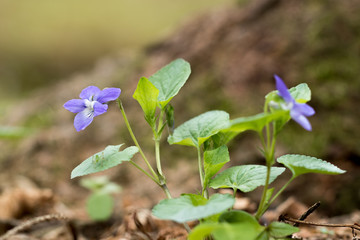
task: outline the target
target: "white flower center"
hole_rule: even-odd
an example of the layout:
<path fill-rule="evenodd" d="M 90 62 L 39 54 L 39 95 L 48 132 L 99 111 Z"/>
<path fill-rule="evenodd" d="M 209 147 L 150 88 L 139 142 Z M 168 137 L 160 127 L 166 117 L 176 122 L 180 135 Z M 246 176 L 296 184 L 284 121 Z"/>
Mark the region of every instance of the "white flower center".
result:
<path fill-rule="evenodd" d="M 96 101 L 91 101 L 87 99 L 84 100 L 86 108 L 92 111 L 94 110 L 94 105 Z"/>
<path fill-rule="evenodd" d="M 284 102 L 286 103 L 281 103 L 281 108 L 284 110 L 291 110 L 293 108 L 294 104 L 293 102 Z"/>
<path fill-rule="evenodd" d="M 94 105 L 96 101 L 91 101 L 87 99 L 84 100 L 84 101 L 86 108 L 84 111 L 85 114 L 88 118 L 93 117 L 94 113 Z"/>

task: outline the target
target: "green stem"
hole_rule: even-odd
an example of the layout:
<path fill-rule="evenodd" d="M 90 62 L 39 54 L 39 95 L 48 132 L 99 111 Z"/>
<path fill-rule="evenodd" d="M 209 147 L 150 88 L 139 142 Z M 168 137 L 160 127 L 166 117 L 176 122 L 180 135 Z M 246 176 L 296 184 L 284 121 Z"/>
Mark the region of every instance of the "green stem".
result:
<path fill-rule="evenodd" d="M 130 124 L 128 120 L 121 101 L 118 98 L 117 103 L 118 101 L 119 108 L 124 118 L 126 126 L 130 134 L 133 141 L 138 148 L 141 155 L 143 159 L 147 165 L 153 175 L 154 176 L 152 176 L 137 164 L 131 160 L 130 161 L 131 165 L 132 164 L 141 171 L 147 176 L 160 186 L 166 195 L 168 199 L 172 199 L 171 193 L 170 192 L 167 186 L 161 169 L 160 152 L 160 145 L 161 133 L 159 134 L 160 133 L 154 131 L 155 143 L 156 160 L 158 173 L 157 175 L 151 165 L 147 159 L 140 146 L 131 128 Z M 163 109 L 160 114 L 159 121 L 159 125 L 158 125 L 161 129 L 162 125 Z M 187 232 L 190 232 L 191 230 L 187 223 L 183 224 Z"/>
<path fill-rule="evenodd" d="M 157 170 L 159 175 L 160 180 L 165 182 L 165 178 L 163 173 L 162 170 L 160 155 L 160 147 L 161 131 L 160 133 L 163 123 L 163 115 L 164 111 L 162 110 L 161 110 L 158 123 L 156 134 L 154 135 L 155 143 L 155 154 Z"/>
<path fill-rule="evenodd" d="M 259 220 L 262 214 L 266 199 L 266 195 L 269 185 L 271 169 L 271 165 L 270 164 L 269 165 L 267 160 L 267 162 L 267 173 L 266 177 L 265 184 L 262 195 L 261 200 L 259 205 L 258 210 L 255 216 L 256 219 Z"/>
<path fill-rule="evenodd" d="M 204 175 L 203 164 L 201 156 L 201 149 L 199 145 L 197 148 L 198 161 L 198 165 L 200 178 L 202 193 L 202 197 L 203 196 L 207 198 L 207 195 L 206 186 L 204 186 Z"/>
<path fill-rule="evenodd" d="M 160 185 L 160 184 L 157 179 L 156 179 L 147 172 L 137 164 L 133 161 L 131 160 L 130 159 L 130 163 L 140 170 L 141 171 L 152 180 L 157 184 Z"/>
<path fill-rule="evenodd" d="M 287 187 L 295 178 L 294 175 L 275 195 L 268 203 L 267 202 L 261 210 L 260 207 L 256 215 L 257 219 L 259 219 L 265 212 L 270 206 L 273 202 Z"/>
<path fill-rule="evenodd" d="M 274 196 L 265 206 L 264 209 L 264 212 L 273 202 L 287 187 L 295 178 L 293 175 L 288 181 Z"/>
<path fill-rule="evenodd" d="M 271 143 L 270 136 L 270 124 L 268 124 L 270 123 L 266 124 L 265 129 L 266 127 L 266 135 L 267 143 L 266 147 L 267 145 L 266 149 L 269 149 L 270 147 L 270 141 Z M 264 112 L 265 114 L 268 113 L 268 100 L 266 100 L 265 103 L 264 108 Z"/>
<path fill-rule="evenodd" d="M 168 199 L 172 199 L 171 193 L 170 192 L 166 184 L 165 183 L 159 186 L 162 188 L 166 195 Z"/>
<path fill-rule="evenodd" d="M 122 103 L 118 98 L 118 102 L 119 108 L 122 114 L 125 121 L 126 126 L 130 134 L 133 141 L 138 148 L 141 155 L 155 179 L 159 178 L 158 177 L 151 165 L 147 159 L 140 146 L 133 132 L 127 117 L 123 107 Z M 159 180 L 155 181 L 158 182 L 159 182 Z"/>
<path fill-rule="evenodd" d="M 158 126 L 156 131 L 153 130 L 154 134 L 155 144 L 155 153 L 157 168 L 159 176 L 158 177 L 162 183 L 160 186 L 162 188 L 166 195 L 168 199 L 172 199 L 172 198 L 171 194 L 168 188 L 166 183 L 166 179 L 162 171 L 160 155 L 160 142 L 162 133 L 158 131 L 162 131 L 164 108 L 161 108 L 160 116 L 159 117 Z M 191 230 L 188 224 L 187 223 L 183 223 L 183 225 L 187 232 L 189 233 Z"/>
<path fill-rule="evenodd" d="M 160 177 L 163 179 L 165 179 L 165 178 L 162 171 L 160 156 L 160 141 L 156 139 L 155 142 L 155 153 L 157 169 L 159 176 Z"/>
<path fill-rule="evenodd" d="M 266 147 L 267 147 L 265 141 L 264 137 L 262 132 L 258 132 L 259 134 L 259 138 L 260 136 L 261 143 L 263 147 L 264 153 L 265 155 Z M 266 156 L 265 157 L 266 159 Z"/>
<path fill-rule="evenodd" d="M 235 188 L 233 188 L 233 197 L 236 198 L 237 189 Z"/>
<path fill-rule="evenodd" d="M 266 125 L 266 144 L 264 138 L 263 133 L 259 133 L 262 144 L 264 148 L 264 153 L 266 161 L 267 171 L 267 173 L 264 187 L 261 200 L 259 205 L 258 210 L 255 216 L 258 220 L 262 215 L 267 204 L 266 201 L 266 196 L 269 186 L 271 170 L 271 166 L 274 164 L 275 146 L 276 141 L 275 130 L 275 123 L 273 123 L 273 131 L 271 135 L 270 128 L 270 123 L 269 123 L 267 124 Z M 267 113 L 268 109 L 268 102 L 266 101 L 265 103 L 264 112 Z"/>
<path fill-rule="evenodd" d="M 160 142 L 162 133 L 163 117 L 164 111 L 165 110 L 161 109 L 157 129 L 153 129 L 154 134 L 155 146 L 155 155 L 157 170 L 158 178 L 160 182 L 160 187 L 162 188 L 168 199 L 171 199 L 172 197 L 170 192 L 166 184 L 166 180 L 165 176 L 162 171 L 160 153 Z"/>

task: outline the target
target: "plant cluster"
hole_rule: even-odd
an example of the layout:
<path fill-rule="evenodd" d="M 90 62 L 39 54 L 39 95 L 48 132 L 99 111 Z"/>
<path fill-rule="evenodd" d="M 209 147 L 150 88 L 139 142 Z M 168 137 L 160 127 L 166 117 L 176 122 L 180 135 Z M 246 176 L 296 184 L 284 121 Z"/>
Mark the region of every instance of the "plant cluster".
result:
<path fill-rule="evenodd" d="M 65 109 L 77 114 L 74 121 L 75 129 L 80 131 L 86 128 L 92 121 L 94 117 L 107 111 L 107 102 L 117 100 L 127 128 L 135 144 L 120 151 L 121 145 L 111 145 L 85 160 L 72 171 L 71 178 L 98 172 L 114 167 L 124 162 L 129 162 L 145 174 L 164 191 L 167 198 L 161 201 L 152 209 L 153 215 L 161 219 L 172 220 L 183 224 L 189 230 L 189 240 L 202 239 L 211 237 L 217 240 L 249 240 L 254 239 L 259 240 L 284 238 L 299 230 L 298 228 L 283 222 L 273 222 L 266 226 L 260 225 L 259 220 L 274 201 L 295 178 L 306 173 L 339 174 L 346 172 L 323 160 L 303 155 L 289 154 L 275 158 L 275 145 L 279 133 L 291 118 L 306 130 L 311 131 L 311 125 L 307 117 L 314 115 L 316 111 L 306 103 L 311 100 L 311 92 L 308 85 L 304 83 L 292 88 L 288 89 L 280 77 L 275 75 L 276 89 L 265 96 L 264 112 L 255 115 L 232 119 L 227 112 L 219 110 L 210 111 L 199 115 L 174 128 L 174 110 L 170 102 L 178 93 L 191 74 L 190 64 L 182 59 L 177 59 L 161 69 L 149 78 L 142 77 L 139 81 L 133 97 L 141 106 L 146 121 L 152 130 L 155 148 L 155 157 L 156 167 L 154 168 L 142 150 L 132 130 L 119 96 L 121 91 L 117 88 L 106 88 L 102 90 L 93 86 L 85 88 L 80 95 L 80 99 L 73 99 L 64 104 Z M 167 186 L 167 180 L 162 168 L 160 149 L 160 142 L 166 128 L 169 133 L 167 140 L 170 145 L 175 144 L 193 147 L 196 151 L 201 189 L 195 194 L 186 193 L 177 198 L 173 198 Z M 262 146 L 261 150 L 265 159 L 265 165 L 242 165 L 229 168 L 219 173 L 223 166 L 230 161 L 230 157 L 227 145 L 233 138 L 246 131 L 253 131 L 258 134 Z M 253 215 L 244 211 L 233 210 L 236 191 L 249 192 L 263 185 L 262 197 L 256 212 Z M 288 168 L 292 173 L 292 177 L 279 189 L 274 189 L 269 185 Z M 215 193 L 210 196 L 208 188 L 216 189 L 225 188 L 233 189 L 233 195 Z M 140 154 L 148 169 L 141 168 L 132 158 L 136 153 Z M 198 220 L 199 224 L 191 230 L 185 222 Z M 274 167 L 275 162 L 282 164 L 285 167 Z"/>

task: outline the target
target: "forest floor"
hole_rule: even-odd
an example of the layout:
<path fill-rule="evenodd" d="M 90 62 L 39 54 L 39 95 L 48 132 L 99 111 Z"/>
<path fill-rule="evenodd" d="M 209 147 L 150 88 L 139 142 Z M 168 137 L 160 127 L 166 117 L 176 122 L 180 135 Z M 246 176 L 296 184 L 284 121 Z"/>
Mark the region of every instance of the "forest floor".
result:
<path fill-rule="evenodd" d="M 60 197 L 57 192 L 50 189 L 43 189 L 36 187 L 36 184 L 27 178 L 18 176 L 15 180 L 12 187 L 3 192 L 0 197 L 0 206 L 1 210 L 0 217 L 0 239 L 47 240 L 85 240 L 89 239 L 104 240 L 136 239 L 153 240 L 186 239 L 187 233 L 182 225 L 169 221 L 159 220 L 151 215 L 151 205 L 153 199 L 158 199 L 159 191 L 153 191 L 153 195 L 149 194 L 138 199 L 129 196 L 131 189 L 123 189 L 123 193 L 114 196 L 117 203 L 112 217 L 105 221 L 92 221 L 88 216 L 85 209 L 85 200 L 88 194 L 77 190 L 72 185 L 62 187 L 68 193 Z M 341 239 L 356 239 L 356 231 L 352 232 L 351 228 L 345 227 L 314 226 L 300 223 L 300 232 L 293 235 L 294 239 L 324 240 Z M 297 219 L 308 210 L 308 206 L 298 201 L 294 197 L 290 197 L 266 213 L 262 220 L 264 223 L 276 220 L 283 214 Z M 329 218 L 315 212 L 305 221 L 318 224 L 332 224 L 349 225 L 360 222 L 360 212 L 356 211 L 350 214 Z M 255 211 L 256 203 L 249 198 L 238 194 L 234 208 L 251 212 Z M 196 226 L 197 222 L 189 222 L 190 227 Z M 232 190 L 222 190 L 224 194 Z"/>
<path fill-rule="evenodd" d="M 133 143 L 124 129 L 122 119 L 114 104 L 109 104 L 109 111 L 95 120 L 85 131 L 78 133 L 73 128 L 73 115 L 61 107 L 67 100 L 75 98 L 84 87 L 94 85 L 122 87 L 121 98 L 134 129 L 135 135 L 148 136 L 152 134 L 147 129 L 138 105 L 131 97 L 140 76 L 148 76 L 175 58 L 182 57 L 191 63 L 193 72 L 191 78 L 177 98 L 173 100 L 178 124 L 202 112 L 212 109 L 223 109 L 232 114 L 240 108 L 243 115 L 258 113 L 265 94 L 274 89 L 273 80 L 267 81 L 275 71 L 283 71 L 291 79 L 302 78 L 303 71 L 299 71 L 302 60 L 315 57 L 315 50 L 308 46 L 303 52 L 310 50 L 314 51 L 306 59 L 301 59 L 299 48 L 306 45 L 300 37 L 307 28 L 308 20 L 329 12 L 328 6 L 314 6 L 298 1 L 260 0 L 261 4 L 243 9 L 225 9 L 207 14 L 189 23 L 167 39 L 146 49 L 144 55 L 132 59 L 121 57 L 101 59 L 89 73 L 78 73 L 52 86 L 42 89 L 8 106 L 1 118 L 1 125 L 27 126 L 38 130 L 23 138 L 0 142 L 0 240 L 111 240 L 132 239 L 157 240 L 186 239 L 187 233 L 181 224 L 157 219 L 151 215 L 151 208 L 166 196 L 154 183 L 147 184 L 147 179 L 138 170 L 127 165 L 105 172 L 111 180 L 120 184 L 123 190 L 114 196 L 115 208 L 111 218 L 106 221 L 92 221 L 86 211 L 86 200 L 90 192 L 80 186 L 78 178 L 70 180 L 70 171 L 83 160 L 107 146 L 124 142 L 127 146 Z M 358 113 L 352 105 L 321 102 L 327 97 L 316 97 L 315 93 L 314 107 L 324 107 L 324 111 L 317 111 L 317 119 L 312 120 L 314 130 L 310 135 L 296 126 L 290 125 L 290 134 L 280 136 L 286 139 L 276 150 L 281 154 L 287 151 L 298 152 L 304 149 L 320 154 L 339 167 L 347 171 L 345 175 L 333 176 L 310 175 L 297 180 L 262 218 L 263 223 L 278 219 L 283 214 L 297 219 L 319 200 L 322 204 L 306 221 L 320 224 L 349 224 L 360 223 L 359 198 L 359 165 L 358 144 L 355 140 L 358 133 Z M 173 196 L 178 196 L 182 193 L 195 193 L 199 188 L 199 181 L 192 159 L 193 153 L 178 146 L 171 150 L 164 150 L 164 170 Z M 314 240 L 359 239 L 350 227 L 329 227 L 300 224 L 300 232 L 295 234 L 293 238 Z M 231 152 L 231 164 L 263 163 L 258 153 L 256 140 L 247 135 L 236 140 L 236 146 L 229 146 Z M 259 191 L 251 194 L 238 194 L 234 208 L 254 212 L 258 203 Z M 348 1 L 339 8 L 333 7 L 332 11 L 339 11 L 339 17 L 358 16 L 358 11 L 345 12 L 353 9 L 352 2 L 360 9 L 358 1 Z M 338 108 L 332 116 L 346 115 L 346 124 L 337 123 L 325 110 Z M 153 152 L 152 142 L 140 139 L 146 155 L 151 156 Z M 292 26 L 285 25 L 281 14 L 293 17 Z M 345 100 L 357 104 L 358 92 L 352 98 Z M 323 82 L 319 81 L 319 92 L 326 92 Z M 296 137 L 304 140 L 295 142 L 286 136 Z M 328 98 L 332 101 L 334 95 L 330 90 Z M 280 185 L 288 175 L 279 179 Z M 196 226 L 197 222 L 190 222 L 190 227 Z M 347 133 L 346 138 L 337 131 Z M 357 86 L 348 84 L 354 90 Z M 292 85 L 297 81 L 289 80 Z M 291 31 L 285 34 L 282 30 Z M 329 89 L 337 89 L 331 85 Z"/>

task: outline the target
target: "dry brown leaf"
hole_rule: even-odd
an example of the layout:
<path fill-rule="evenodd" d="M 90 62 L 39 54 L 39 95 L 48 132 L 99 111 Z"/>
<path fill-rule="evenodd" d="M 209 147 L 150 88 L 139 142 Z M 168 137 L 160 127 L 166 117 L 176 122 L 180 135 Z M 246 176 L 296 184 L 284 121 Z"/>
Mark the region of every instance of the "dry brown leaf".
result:
<path fill-rule="evenodd" d="M 45 210 L 54 203 L 54 196 L 52 190 L 48 189 L 41 190 L 32 188 L 28 189 L 17 188 L 15 189 L 11 189 L 4 191 L 0 198 L 0 209 L 2 209 L 0 212 L 0 218 L 5 219 L 16 219 L 20 218 L 26 214 L 37 212 L 45 212 Z"/>

